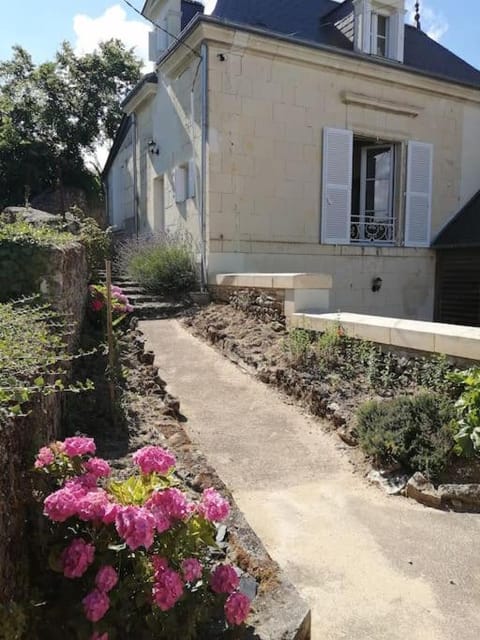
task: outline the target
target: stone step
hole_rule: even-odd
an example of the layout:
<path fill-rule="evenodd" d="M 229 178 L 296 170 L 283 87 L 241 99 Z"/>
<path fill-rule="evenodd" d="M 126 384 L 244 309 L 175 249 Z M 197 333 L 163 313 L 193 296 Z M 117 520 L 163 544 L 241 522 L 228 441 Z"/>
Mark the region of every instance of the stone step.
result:
<path fill-rule="evenodd" d="M 149 302 L 137 304 L 134 307 L 134 315 L 141 319 L 149 319 L 169 317 L 179 314 L 185 309 L 185 305 L 183 303 L 179 303 L 164 301 L 166 302 Z"/>

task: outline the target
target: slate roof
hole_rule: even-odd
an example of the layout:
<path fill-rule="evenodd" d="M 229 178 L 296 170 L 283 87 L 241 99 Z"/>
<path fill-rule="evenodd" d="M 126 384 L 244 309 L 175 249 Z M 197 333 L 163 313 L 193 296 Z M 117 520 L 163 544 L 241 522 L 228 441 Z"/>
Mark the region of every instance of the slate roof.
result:
<path fill-rule="evenodd" d="M 183 30 L 198 13 L 204 14 L 204 5 L 201 3 L 194 0 L 182 0 L 181 7 L 182 14 L 181 21 L 181 29 Z"/>
<path fill-rule="evenodd" d="M 436 249 L 447 248 L 467 248 L 480 247 L 480 190 L 458 213 L 439 234 L 431 246 Z"/>
<path fill-rule="evenodd" d="M 224 21 L 262 29 L 274 33 L 307 42 L 336 47 L 353 52 L 353 44 L 333 25 L 336 21 L 353 11 L 352 0 L 345 0 L 340 4 L 332 0 L 218 0 L 213 16 Z M 410 25 L 406 25 L 405 34 L 405 51 L 404 66 L 431 75 L 438 76 L 451 81 L 473 85 L 480 88 L 480 72 L 466 62 L 432 39 L 425 33 Z"/>

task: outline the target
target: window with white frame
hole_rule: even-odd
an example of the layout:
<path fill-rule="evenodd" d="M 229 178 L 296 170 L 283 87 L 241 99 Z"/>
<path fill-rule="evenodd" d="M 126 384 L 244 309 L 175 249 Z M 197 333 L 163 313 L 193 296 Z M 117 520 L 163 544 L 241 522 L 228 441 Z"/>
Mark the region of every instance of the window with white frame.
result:
<path fill-rule="evenodd" d="M 400 200 L 400 189 L 395 186 L 396 176 L 403 172 L 396 169 L 402 154 L 400 144 L 375 141 L 367 138 L 355 137 L 352 131 L 325 127 L 323 144 L 321 241 L 326 244 L 359 244 L 379 246 L 390 246 L 402 243 L 410 247 L 426 247 L 430 246 L 431 222 L 433 157 L 433 145 L 424 142 L 410 141 L 406 143 L 406 179 L 405 200 Z M 404 203 L 405 228 L 400 229 L 397 217 Z"/>
<path fill-rule="evenodd" d="M 377 144 L 354 139 L 353 161 L 351 231 L 351 242 L 356 243 L 364 243 L 391 244 L 395 242 L 394 191 L 394 178 L 395 148 L 393 144 Z"/>
<path fill-rule="evenodd" d="M 389 54 L 389 33 L 390 27 L 389 23 L 390 19 L 388 16 L 377 13 L 372 13 L 371 20 L 371 53 L 378 56 L 387 57 Z"/>

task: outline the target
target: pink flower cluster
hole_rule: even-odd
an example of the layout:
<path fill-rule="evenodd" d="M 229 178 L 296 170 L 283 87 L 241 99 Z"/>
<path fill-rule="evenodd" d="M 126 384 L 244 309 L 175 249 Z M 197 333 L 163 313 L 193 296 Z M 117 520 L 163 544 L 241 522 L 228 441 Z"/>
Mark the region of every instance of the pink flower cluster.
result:
<path fill-rule="evenodd" d="M 70 544 L 62 553 L 60 559 L 63 571 L 65 577 L 72 579 L 82 577 L 93 561 L 95 553 L 95 547 L 91 544 L 86 543 L 86 541 L 81 538 L 75 538 Z"/>
<path fill-rule="evenodd" d="M 115 587 L 118 581 L 118 575 L 115 569 L 109 565 L 104 565 L 99 570 L 96 576 L 95 583 L 96 588 L 87 595 L 82 601 L 86 618 L 90 621 L 95 623 L 102 619 L 110 608 L 110 600 L 107 594 Z M 105 636 L 98 636 L 100 640 L 105 637 L 108 640 L 108 634 Z"/>
<path fill-rule="evenodd" d="M 113 314 L 117 316 L 127 313 L 131 313 L 134 309 L 132 305 L 129 302 L 128 298 L 120 287 L 113 285 L 111 288 L 112 310 Z M 107 287 L 104 285 L 91 285 L 89 289 L 90 291 L 90 309 L 96 313 L 100 312 L 106 307 L 107 299 Z"/>
<path fill-rule="evenodd" d="M 111 469 L 109 464 L 104 460 L 100 458 L 90 458 L 85 464 L 85 469 L 90 473 L 97 478 L 108 477 L 111 473 Z"/>
<path fill-rule="evenodd" d="M 155 491 L 145 504 L 145 507 L 150 510 L 155 519 L 156 528 L 159 534 L 171 528 L 172 521 L 179 520 L 186 520 L 195 510 L 195 506 L 187 500 L 184 494 L 179 490 L 175 488 L 172 488 L 161 491 Z"/>
<path fill-rule="evenodd" d="M 114 521 L 119 507 L 110 501 L 109 496 L 106 491 L 95 486 L 91 487 L 91 481 L 95 482 L 95 478 L 89 474 L 71 480 L 66 483 L 64 487 L 49 495 L 44 502 L 44 514 L 51 520 L 57 522 L 64 522 L 71 517 L 76 516 L 84 521 L 95 521 L 110 524 Z"/>
<path fill-rule="evenodd" d="M 201 578 L 203 570 L 201 563 L 197 559 L 193 558 L 186 558 L 182 563 L 182 573 L 184 578 L 186 582 L 192 583 Z"/>
<path fill-rule="evenodd" d="M 175 456 L 168 451 L 162 448 L 153 446 L 146 446 L 136 452 L 133 456 L 134 463 L 138 465 L 143 475 L 147 475 L 151 473 L 158 473 L 162 475 L 165 475 L 176 466 L 176 461 Z"/>
<path fill-rule="evenodd" d="M 65 439 L 64 444 L 63 450 L 66 455 L 71 458 L 90 454 L 95 454 L 96 446 L 93 438 L 83 437 L 77 437 L 70 437 Z"/>
<path fill-rule="evenodd" d="M 39 451 L 34 466 L 37 469 L 47 466 L 51 465 L 54 461 L 55 457 L 53 452 L 50 447 L 42 447 Z"/>
<path fill-rule="evenodd" d="M 204 490 L 201 501 L 197 509 L 200 514 L 206 519 L 213 522 L 220 522 L 224 520 L 228 517 L 230 510 L 229 504 L 214 488 L 209 488 Z"/>
<path fill-rule="evenodd" d="M 158 607 L 164 612 L 170 610 L 178 601 L 182 597 L 184 585 L 182 580 L 178 573 L 168 567 L 168 562 L 165 558 L 155 557 L 151 559 L 154 567 L 154 583 L 152 591 L 153 600 Z"/>
<path fill-rule="evenodd" d="M 239 578 L 234 568 L 230 565 L 219 565 L 211 575 L 210 582 L 211 589 L 216 593 L 219 594 L 223 593 L 230 594 L 238 588 L 239 584 Z"/>
<path fill-rule="evenodd" d="M 242 593 L 238 592 L 234 592 L 228 597 L 224 606 L 225 613 L 227 621 L 230 625 L 242 625 L 246 620 L 250 611 L 251 603 L 248 597 Z"/>
<path fill-rule="evenodd" d="M 155 532 L 155 518 L 149 510 L 143 507 L 126 506 L 119 509 L 116 515 L 115 524 L 118 534 L 133 551 L 142 546 L 147 550 L 152 546 Z"/>

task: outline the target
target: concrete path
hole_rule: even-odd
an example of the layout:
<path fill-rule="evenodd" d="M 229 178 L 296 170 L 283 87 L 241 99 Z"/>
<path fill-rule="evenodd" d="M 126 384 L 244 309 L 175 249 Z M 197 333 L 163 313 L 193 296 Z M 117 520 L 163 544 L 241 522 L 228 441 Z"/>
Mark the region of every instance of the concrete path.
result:
<path fill-rule="evenodd" d="M 240 507 L 274 559 L 278 561 L 312 607 L 314 640 L 478 640 L 480 633 L 480 516 L 438 512 L 402 498 L 389 498 L 354 474 L 336 436 L 325 433 L 317 422 L 304 416 L 297 407 L 288 404 L 273 390 L 245 374 L 210 347 L 192 336 L 173 320 L 160 320 L 141 323 L 162 375 L 168 382 L 170 392 L 180 398 L 190 436 L 196 442 L 231 489 Z"/>

